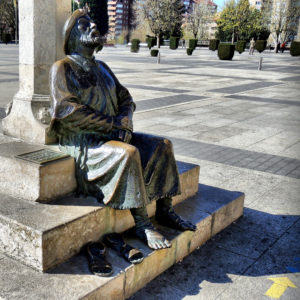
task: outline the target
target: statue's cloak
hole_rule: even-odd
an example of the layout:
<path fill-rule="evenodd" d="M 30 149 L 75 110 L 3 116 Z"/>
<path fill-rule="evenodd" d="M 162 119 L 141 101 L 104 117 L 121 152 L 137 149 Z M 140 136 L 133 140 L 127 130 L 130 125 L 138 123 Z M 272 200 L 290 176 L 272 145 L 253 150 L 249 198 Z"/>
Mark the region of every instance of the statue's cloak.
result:
<path fill-rule="evenodd" d="M 135 105 L 130 94 L 126 88 L 122 86 L 107 65 L 100 61 L 83 59 L 79 56 L 73 55 L 55 63 L 52 67 L 50 73 L 50 86 L 53 114 L 49 134 L 58 136 L 60 149 L 64 152 L 74 157 L 76 161 L 76 173 L 79 190 L 83 193 L 101 198 L 105 204 L 118 209 L 125 209 L 145 206 L 151 201 L 167 196 L 171 197 L 180 193 L 179 176 L 171 144 L 169 140 L 160 137 L 139 133 L 133 133 L 131 143 L 127 144 L 116 140 L 114 126 L 114 117 L 122 115 L 132 117 Z"/>

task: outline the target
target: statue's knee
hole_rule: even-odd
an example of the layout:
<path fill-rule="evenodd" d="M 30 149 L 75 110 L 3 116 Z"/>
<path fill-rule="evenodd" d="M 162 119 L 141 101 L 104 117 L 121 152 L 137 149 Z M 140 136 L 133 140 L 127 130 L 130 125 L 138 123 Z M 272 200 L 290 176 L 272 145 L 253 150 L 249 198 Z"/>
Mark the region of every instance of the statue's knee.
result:
<path fill-rule="evenodd" d="M 127 156 L 130 157 L 134 157 L 138 155 L 139 155 L 139 151 L 135 146 L 129 145 L 127 144 L 125 149 L 124 149 L 126 153 Z"/>
<path fill-rule="evenodd" d="M 172 143 L 169 139 L 165 138 L 164 139 L 163 141 L 165 148 L 169 149 L 173 149 L 173 147 Z"/>

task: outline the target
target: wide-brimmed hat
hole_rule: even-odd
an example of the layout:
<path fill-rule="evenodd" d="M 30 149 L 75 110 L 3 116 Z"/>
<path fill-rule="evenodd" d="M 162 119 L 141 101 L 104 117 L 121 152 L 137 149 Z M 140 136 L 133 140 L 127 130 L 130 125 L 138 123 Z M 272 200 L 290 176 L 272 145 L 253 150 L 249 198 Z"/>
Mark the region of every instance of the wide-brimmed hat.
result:
<path fill-rule="evenodd" d="M 68 43 L 71 32 L 78 19 L 83 16 L 86 16 L 88 12 L 84 9 L 76 9 L 72 14 L 67 20 L 64 25 L 63 32 L 63 48 L 66 55 L 68 52 Z"/>

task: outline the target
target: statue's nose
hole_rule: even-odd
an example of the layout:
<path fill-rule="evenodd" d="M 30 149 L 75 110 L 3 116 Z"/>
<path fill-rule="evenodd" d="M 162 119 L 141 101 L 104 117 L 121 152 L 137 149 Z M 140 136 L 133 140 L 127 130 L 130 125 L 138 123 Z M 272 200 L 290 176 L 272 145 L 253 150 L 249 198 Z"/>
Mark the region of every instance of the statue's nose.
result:
<path fill-rule="evenodd" d="M 96 24 L 92 22 L 90 24 L 90 29 L 94 29 L 97 28 Z"/>

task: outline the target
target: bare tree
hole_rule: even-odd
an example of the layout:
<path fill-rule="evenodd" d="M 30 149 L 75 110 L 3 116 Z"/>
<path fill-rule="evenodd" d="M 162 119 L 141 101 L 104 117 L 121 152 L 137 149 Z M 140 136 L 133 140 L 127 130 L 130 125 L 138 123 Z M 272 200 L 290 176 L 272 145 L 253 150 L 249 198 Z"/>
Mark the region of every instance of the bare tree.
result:
<path fill-rule="evenodd" d="M 182 22 L 183 17 L 182 13 L 183 13 L 182 9 L 183 8 L 179 9 L 178 3 L 182 1 L 174 0 L 146 0 L 141 2 L 137 5 L 136 18 L 138 23 L 148 22 L 150 28 L 153 33 L 157 38 L 157 44 L 159 49 L 160 45 L 159 36 L 167 32 L 172 33 L 177 24 Z"/>
<path fill-rule="evenodd" d="M 300 7 L 296 5 L 296 1 L 288 0 L 282 0 L 272 1 L 268 0 L 270 1 L 265 1 L 262 10 L 264 14 L 267 23 L 269 23 L 269 29 L 271 33 L 271 37 L 276 46 L 275 49 L 277 52 L 278 43 L 287 41 L 290 35 L 294 35 L 297 31 L 297 23 L 300 13 Z"/>
<path fill-rule="evenodd" d="M 18 1 L 16 0 L 1 0 L 0 3 L 0 21 L 1 23 L 6 25 L 7 26 L 3 29 L 8 33 L 13 33 L 11 32 L 17 33 L 17 19 Z"/>
<path fill-rule="evenodd" d="M 208 1 L 202 1 L 200 2 L 195 2 L 193 3 L 191 8 L 191 12 L 187 14 L 186 20 L 187 26 L 187 30 L 191 32 L 193 35 L 195 39 L 199 36 L 201 38 L 206 35 L 207 29 L 208 24 L 212 22 L 212 20 L 213 14 L 211 9 L 208 4 Z"/>

